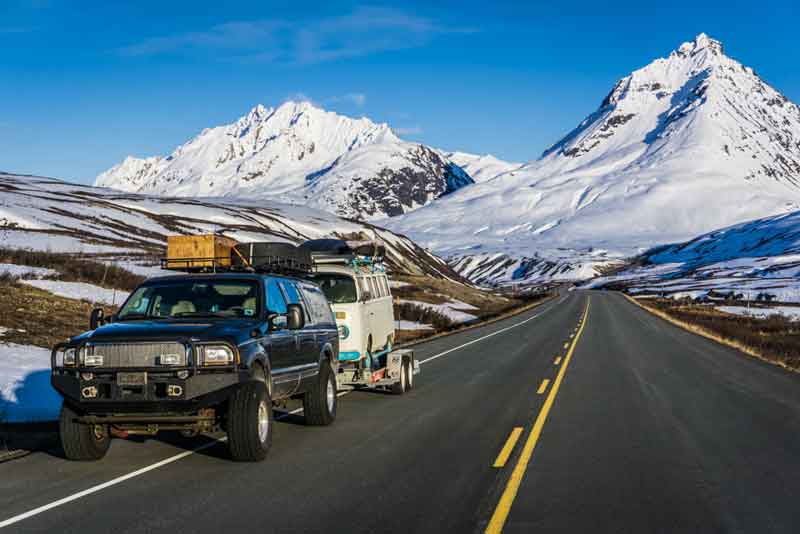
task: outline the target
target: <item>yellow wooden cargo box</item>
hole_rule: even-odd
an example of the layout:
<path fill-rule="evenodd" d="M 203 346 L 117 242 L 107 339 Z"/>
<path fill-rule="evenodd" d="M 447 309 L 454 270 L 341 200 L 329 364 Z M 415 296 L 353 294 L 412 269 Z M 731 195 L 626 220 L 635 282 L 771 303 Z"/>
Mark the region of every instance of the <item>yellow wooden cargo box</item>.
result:
<path fill-rule="evenodd" d="M 226 267 L 231 265 L 232 248 L 239 242 L 231 238 L 217 235 L 177 235 L 167 237 L 167 255 L 166 268 L 174 269 Z"/>

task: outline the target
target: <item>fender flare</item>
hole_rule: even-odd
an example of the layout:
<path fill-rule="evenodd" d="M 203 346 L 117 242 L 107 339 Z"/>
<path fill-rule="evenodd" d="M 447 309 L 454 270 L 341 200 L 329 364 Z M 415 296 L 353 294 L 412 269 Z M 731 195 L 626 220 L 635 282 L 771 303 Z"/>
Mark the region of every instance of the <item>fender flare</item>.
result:
<path fill-rule="evenodd" d="M 335 372 L 338 366 L 338 362 L 335 357 L 333 348 L 330 342 L 324 344 L 320 353 L 320 366 L 327 360 Z"/>

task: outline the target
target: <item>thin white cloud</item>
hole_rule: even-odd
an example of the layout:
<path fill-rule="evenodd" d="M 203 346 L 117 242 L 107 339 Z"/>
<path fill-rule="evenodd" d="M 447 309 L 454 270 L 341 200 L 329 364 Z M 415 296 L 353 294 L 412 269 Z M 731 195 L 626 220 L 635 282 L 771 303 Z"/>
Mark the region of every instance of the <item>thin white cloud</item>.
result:
<path fill-rule="evenodd" d="M 391 128 L 396 134 L 401 136 L 404 135 L 418 135 L 423 133 L 423 129 L 418 125 L 415 126 L 407 127 Z"/>
<path fill-rule="evenodd" d="M 331 103 L 348 103 L 360 108 L 364 106 L 366 102 L 366 95 L 362 93 L 349 93 L 339 96 L 334 96 L 327 99 L 326 102 Z"/>
<path fill-rule="evenodd" d="M 475 29 L 443 25 L 431 19 L 395 8 L 363 6 L 355 9 L 348 14 L 304 21 L 271 20 L 251 21 L 234 21 L 214 26 L 206 30 L 155 37 L 118 49 L 118 53 L 125 56 L 145 56 L 168 53 L 204 53 L 245 62 L 277 62 L 297 64 L 311 64 L 362 56 L 380 52 L 424 46 L 436 37 L 447 34 L 474 33 Z"/>
<path fill-rule="evenodd" d="M 288 95 L 284 100 L 285 101 L 304 102 L 308 102 L 312 104 L 316 104 L 316 102 L 310 97 L 304 93 L 300 92 L 296 92 Z"/>

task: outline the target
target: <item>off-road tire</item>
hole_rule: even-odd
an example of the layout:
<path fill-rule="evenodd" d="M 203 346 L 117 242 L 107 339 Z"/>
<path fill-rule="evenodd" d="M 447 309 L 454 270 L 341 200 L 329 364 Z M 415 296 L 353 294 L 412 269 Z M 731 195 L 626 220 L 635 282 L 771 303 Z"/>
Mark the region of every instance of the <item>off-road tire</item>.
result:
<path fill-rule="evenodd" d="M 228 403 L 227 425 L 228 445 L 231 456 L 235 461 L 248 462 L 261 461 L 265 459 L 272 443 L 272 430 L 274 425 L 272 403 L 265 383 L 260 381 L 252 381 L 244 384 L 235 391 Z M 263 432 L 263 415 L 266 415 L 266 433 Z"/>
<path fill-rule="evenodd" d="M 403 359 L 401 366 L 399 381 L 391 385 L 391 393 L 397 395 L 401 395 L 405 393 L 409 389 L 408 385 L 409 367 L 409 363 L 407 359 Z"/>
<path fill-rule="evenodd" d="M 78 415 L 64 403 L 61 410 L 59 421 L 60 440 L 66 459 L 77 461 L 95 461 L 104 457 L 109 449 L 111 438 L 107 426 L 81 424 L 74 420 Z"/>
<path fill-rule="evenodd" d="M 331 424 L 335 420 L 338 402 L 336 379 L 331 366 L 328 362 L 323 362 L 321 366 L 317 382 L 303 395 L 303 405 L 306 423 L 313 426 L 326 426 Z M 330 397 L 331 389 L 332 387 L 332 397 Z"/>

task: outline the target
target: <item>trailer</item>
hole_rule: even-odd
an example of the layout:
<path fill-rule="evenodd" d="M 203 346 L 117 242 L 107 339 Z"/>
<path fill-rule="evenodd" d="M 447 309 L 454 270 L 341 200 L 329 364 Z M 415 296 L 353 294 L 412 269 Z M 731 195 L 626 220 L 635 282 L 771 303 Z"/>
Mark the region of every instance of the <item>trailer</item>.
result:
<path fill-rule="evenodd" d="M 415 378 L 420 372 L 420 366 L 415 357 L 413 349 L 398 349 L 374 357 L 379 363 L 370 367 L 359 366 L 357 362 L 346 364 L 340 363 L 337 375 L 338 390 L 369 389 L 382 389 L 390 391 L 394 394 L 401 395 L 413 389 Z"/>

